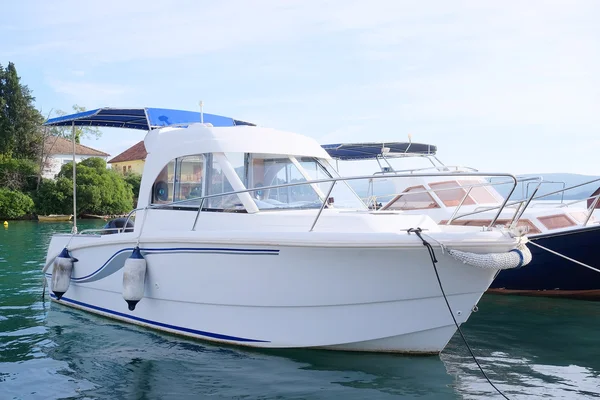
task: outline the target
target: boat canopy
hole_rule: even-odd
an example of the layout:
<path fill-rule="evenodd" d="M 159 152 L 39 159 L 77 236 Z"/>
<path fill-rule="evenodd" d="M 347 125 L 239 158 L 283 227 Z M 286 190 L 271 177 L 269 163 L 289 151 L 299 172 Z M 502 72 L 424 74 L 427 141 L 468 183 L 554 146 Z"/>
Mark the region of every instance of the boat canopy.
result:
<path fill-rule="evenodd" d="M 427 144 L 404 142 L 392 142 L 388 143 L 378 142 L 370 143 L 353 143 L 327 144 L 322 146 L 329 154 L 332 158 L 340 160 L 361 160 L 374 159 L 384 157 L 391 157 L 420 155 L 435 155 L 437 150 L 436 146 Z"/>
<path fill-rule="evenodd" d="M 201 113 L 183 110 L 155 108 L 114 108 L 106 107 L 58 117 L 47 120 L 44 124 L 46 126 L 91 126 L 124 128 L 144 130 L 149 130 L 174 125 L 201 122 Z M 241 125 L 247 125 L 254 126 L 254 124 L 219 115 L 203 113 L 203 122 L 211 124 L 216 127 L 223 127 Z"/>

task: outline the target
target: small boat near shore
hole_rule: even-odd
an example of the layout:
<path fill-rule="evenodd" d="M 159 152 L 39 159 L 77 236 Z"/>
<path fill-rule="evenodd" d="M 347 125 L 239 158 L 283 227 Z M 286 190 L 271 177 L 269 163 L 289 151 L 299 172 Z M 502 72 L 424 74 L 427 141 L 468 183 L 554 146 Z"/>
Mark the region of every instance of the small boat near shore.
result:
<path fill-rule="evenodd" d="M 491 225 L 487 228 L 438 225 L 427 213 L 378 212 L 368 209 L 347 183 L 351 180 L 368 179 L 372 176 L 340 177 L 331 164 L 332 158 L 311 138 L 278 130 L 239 124 L 224 117 L 210 119 L 200 116 L 182 126 L 153 127 L 149 120 L 144 142 L 148 152 L 141 183 L 138 207 L 124 220 L 102 229 L 52 235 L 43 271 L 55 302 L 134 324 L 199 339 L 261 348 L 322 348 L 336 350 L 431 354 L 441 353 L 460 325 L 466 321 L 500 269 L 522 267 L 531 260 L 525 237 L 516 230 Z M 94 124 L 93 111 L 48 121 L 46 125 Z M 114 113 L 112 120 L 130 118 L 134 111 Z M 517 179 L 509 174 L 490 174 L 513 182 Z M 418 180 L 425 176 L 404 176 Z"/>
<path fill-rule="evenodd" d="M 38 221 L 43 222 L 62 222 L 71 221 L 73 217 L 73 215 L 72 215 L 71 215 L 49 214 L 51 215 L 37 215 L 37 217 Z"/>

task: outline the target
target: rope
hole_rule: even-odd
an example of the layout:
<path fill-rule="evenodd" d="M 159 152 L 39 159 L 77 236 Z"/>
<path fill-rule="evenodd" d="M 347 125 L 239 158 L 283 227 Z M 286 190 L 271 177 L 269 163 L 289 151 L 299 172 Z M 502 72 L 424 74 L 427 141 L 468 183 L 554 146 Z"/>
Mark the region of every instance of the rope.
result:
<path fill-rule="evenodd" d="M 540 248 L 560 257 L 587 268 L 599 273 L 600 273 L 600 269 L 595 268 L 586 264 L 571 258 L 538 244 L 533 241 L 529 241 L 529 243 Z"/>
<path fill-rule="evenodd" d="M 42 295 L 41 297 L 43 303 L 45 300 L 45 292 L 47 284 L 46 278 L 47 277 L 43 276 L 43 289 Z"/>
<path fill-rule="evenodd" d="M 139 247 L 140 243 L 140 241 L 144 226 L 146 221 L 146 217 L 148 212 L 148 208 L 147 206 L 144 210 L 144 214 L 140 228 L 140 231 L 138 236 L 136 239 L 136 246 Z"/>
<path fill-rule="evenodd" d="M 438 283 L 444 298 L 445 302 L 456 327 L 472 358 L 487 381 L 504 399 L 510 400 L 501 390 L 497 388 L 489 378 L 481 366 L 468 343 L 459 325 L 456 320 L 446 295 L 436 266 L 437 260 L 432 246 L 422 237 L 421 232 L 422 232 L 421 228 L 412 228 L 407 231 L 409 233 L 415 233 L 423 243 L 423 244 L 427 249 L 431 259 Z"/>

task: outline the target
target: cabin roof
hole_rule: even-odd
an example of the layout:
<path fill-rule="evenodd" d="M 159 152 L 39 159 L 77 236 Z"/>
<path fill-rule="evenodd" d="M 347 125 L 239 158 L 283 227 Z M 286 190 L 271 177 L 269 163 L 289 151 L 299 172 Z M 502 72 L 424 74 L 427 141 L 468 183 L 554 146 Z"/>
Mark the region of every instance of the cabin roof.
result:
<path fill-rule="evenodd" d="M 332 158 L 342 160 L 362 160 L 375 159 L 381 157 L 416 156 L 431 155 L 435 155 L 437 150 L 437 146 L 428 144 L 405 142 L 371 142 L 367 143 L 348 143 L 328 144 L 322 145 Z"/>

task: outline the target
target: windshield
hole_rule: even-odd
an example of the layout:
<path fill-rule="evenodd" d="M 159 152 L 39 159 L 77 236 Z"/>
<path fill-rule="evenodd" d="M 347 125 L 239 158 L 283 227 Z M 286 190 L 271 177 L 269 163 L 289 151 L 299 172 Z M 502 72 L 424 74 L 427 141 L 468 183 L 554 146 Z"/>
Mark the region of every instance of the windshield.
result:
<path fill-rule="evenodd" d="M 255 201 L 259 209 L 320 208 L 324 200 L 328 202 L 328 207 L 365 209 L 364 204 L 345 182 L 338 182 L 327 199 L 325 198 L 331 186 L 332 182 L 316 183 L 310 183 L 310 181 L 332 178 L 337 175 L 325 160 L 320 160 L 310 157 L 276 156 L 261 157 L 260 155 L 251 155 L 248 188 L 256 188 L 260 190 L 253 192 Z M 268 189 L 260 189 L 267 186 L 283 185 L 306 182 L 305 184 Z"/>
<path fill-rule="evenodd" d="M 311 157 L 297 157 L 286 155 L 231 153 L 209 153 L 182 157 L 171 161 L 157 177 L 153 189 L 152 204 L 168 204 L 177 203 L 177 207 L 190 208 L 197 208 L 199 204 L 203 204 L 203 210 L 244 212 L 248 210 L 291 209 L 306 209 L 321 208 L 324 201 L 329 208 L 342 208 L 365 209 L 365 205 L 345 182 L 337 182 L 330 194 L 329 192 L 332 182 L 312 183 L 310 181 L 328 179 L 338 176 L 334 169 L 324 160 Z M 231 194 L 222 196 L 214 195 L 247 189 L 255 189 L 248 193 Z M 267 186 L 296 184 L 296 185 L 264 189 Z M 199 197 L 210 196 L 203 202 Z"/>

